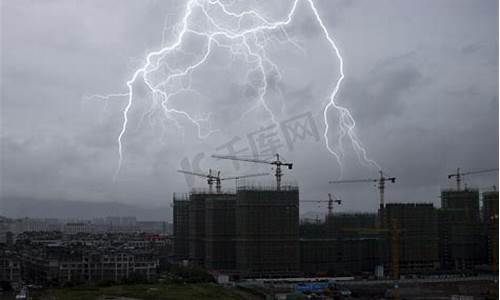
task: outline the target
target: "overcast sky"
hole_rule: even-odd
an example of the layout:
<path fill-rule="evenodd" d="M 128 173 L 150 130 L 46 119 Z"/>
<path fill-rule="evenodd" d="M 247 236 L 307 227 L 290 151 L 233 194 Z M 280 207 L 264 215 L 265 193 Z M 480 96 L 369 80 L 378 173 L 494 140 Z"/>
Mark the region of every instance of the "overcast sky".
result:
<path fill-rule="evenodd" d="M 199 119 L 200 131 L 184 116 L 173 113 L 165 114 L 139 79 L 133 86 L 136 92 L 129 114 L 129 123 L 123 138 L 123 163 L 115 178 L 119 159 L 117 139 L 122 127 L 127 97 L 114 97 L 106 101 L 89 95 L 128 92 L 126 83 L 143 64 L 148 53 L 172 44 L 179 33 L 179 23 L 185 13 L 185 1 L 95 1 L 57 0 L 45 1 L 1 0 L 1 197 L 18 196 L 49 199 L 112 201 L 144 205 L 169 204 L 174 192 L 187 192 L 192 186 L 205 187 L 205 180 L 193 181 L 175 171 L 181 168 L 195 170 L 220 169 L 226 176 L 259 172 L 272 172 L 270 166 L 217 161 L 210 158 L 211 153 L 226 154 L 224 144 L 232 142 L 242 155 L 251 155 L 255 149 L 262 153 L 269 144 L 259 144 L 258 135 L 275 141 L 280 153 L 295 165 L 292 171 L 285 170 L 285 181 L 299 183 L 302 199 L 324 199 L 329 191 L 345 201 L 340 211 L 375 211 L 378 199 L 377 189 L 371 184 L 332 185 L 327 182 L 341 176 L 339 164 L 325 147 L 323 109 L 339 75 L 339 63 L 306 1 L 299 1 L 293 20 L 281 30 L 267 31 L 257 37 L 265 46 L 266 56 L 276 67 L 266 66 L 266 101 L 278 125 L 273 123 L 268 112 L 257 104 L 261 77 L 244 55 L 232 54 L 226 46 L 237 46 L 237 41 L 223 41 L 213 48 L 205 63 L 190 74 L 190 80 L 177 81 L 168 88 L 191 87 L 169 99 L 169 107 Z M 348 1 L 314 0 L 318 12 L 343 57 L 345 78 L 337 96 L 337 103 L 350 110 L 356 123 L 355 132 L 366 149 L 367 156 L 398 181 L 386 191 L 387 202 L 424 201 L 439 204 L 439 190 L 450 186 L 446 175 L 458 167 L 466 171 L 498 167 L 498 0 L 385 1 L 360 0 Z M 151 74 L 151 81 L 160 82 L 173 70 L 184 67 L 203 56 L 207 42 L 193 35 L 186 38 L 178 49 L 163 60 L 160 68 Z M 230 8 L 237 12 L 251 8 L 272 21 L 285 19 L 292 1 L 234 1 Z M 377 178 L 377 169 L 359 163 L 349 139 L 344 139 L 343 178 Z M 296 120 L 309 121 L 310 132 L 287 144 L 286 123 L 296 129 Z M 498 181 L 497 174 L 469 176 L 466 181 L 471 187 L 488 188 Z M 333 109 L 328 112 L 331 146 L 337 150 L 338 112 Z M 202 15 L 194 13 L 189 21 L 195 30 L 210 30 Z M 264 184 L 272 182 L 272 176 L 251 181 Z M 255 26 L 255 20 L 248 18 L 242 26 Z M 214 18 L 225 18 L 214 9 Z M 234 182 L 225 182 L 225 187 L 234 187 Z M 236 26 L 229 18 L 225 26 Z"/>

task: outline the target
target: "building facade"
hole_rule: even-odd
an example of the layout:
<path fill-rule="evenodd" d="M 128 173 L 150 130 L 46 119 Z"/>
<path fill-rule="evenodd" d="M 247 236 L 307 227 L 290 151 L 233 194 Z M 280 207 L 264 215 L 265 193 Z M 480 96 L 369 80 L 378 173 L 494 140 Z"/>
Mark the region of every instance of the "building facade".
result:
<path fill-rule="evenodd" d="M 383 227 L 391 234 L 388 241 L 392 245 L 388 248 L 391 253 L 391 264 L 399 264 L 398 270 L 402 274 L 413 274 L 430 272 L 439 269 L 439 246 L 438 227 L 436 211 L 433 204 L 421 203 L 392 203 L 384 205 L 386 207 L 380 209 L 383 213 L 381 218 Z"/>
<path fill-rule="evenodd" d="M 236 266 L 236 253 L 235 249 L 236 227 L 236 221 L 235 217 L 236 209 L 236 196 L 233 194 L 223 194 L 221 193 L 207 198 L 205 203 L 206 207 L 205 216 L 205 256 L 204 263 L 206 268 L 212 270 L 234 270 Z"/>
<path fill-rule="evenodd" d="M 487 250 L 487 263 L 491 266 L 493 271 L 498 271 L 498 255 L 499 249 L 498 245 L 499 235 L 499 218 L 498 220 L 499 212 L 499 196 L 498 191 L 490 191 L 482 193 L 483 201 L 482 213 L 483 227 L 483 233 L 485 237 Z"/>
<path fill-rule="evenodd" d="M 178 196 L 174 195 L 173 204 L 173 223 L 174 245 L 174 258 L 179 261 L 188 259 L 189 255 L 189 200 L 187 196 Z"/>
<path fill-rule="evenodd" d="M 299 272 L 299 191 L 297 187 L 284 187 L 279 191 L 272 189 L 251 189 L 241 188 L 237 191 L 236 204 L 236 268 L 244 273 L 254 276 L 270 276 L 282 274 L 293 274 Z"/>
<path fill-rule="evenodd" d="M 21 275 L 21 261 L 19 255 L 15 251 L 4 249 L 0 249 L 0 282 L 6 282 L 10 283 L 10 285 L 14 287 L 20 283 L 22 278 Z"/>
<path fill-rule="evenodd" d="M 57 286 L 72 283 L 78 284 L 83 283 L 96 283 L 109 281 L 118 282 L 134 277 L 149 280 L 153 279 L 157 274 L 159 266 L 159 259 L 152 251 L 122 250 L 109 248 L 105 249 L 99 248 L 79 247 L 55 245 L 53 246 L 49 245 L 32 251 L 27 251 L 22 254 L 22 265 L 25 279 L 29 282 L 40 284 L 47 286 Z"/>
<path fill-rule="evenodd" d="M 442 269 L 449 270 L 469 270 L 477 266 L 485 263 L 486 257 L 486 245 L 481 230 L 479 203 L 479 191 L 476 189 L 467 189 L 463 190 L 443 190 L 441 194 L 441 208 L 438 213 L 439 219 L 440 261 Z"/>
<path fill-rule="evenodd" d="M 187 257 L 191 264 L 205 267 L 211 270 L 222 270 L 237 273 L 243 276 L 258 276 L 264 274 L 290 274 L 299 272 L 299 203 L 297 187 L 284 187 L 279 191 L 272 189 L 249 189 L 241 188 L 235 193 L 226 193 L 194 192 L 189 195 L 189 200 L 174 198 L 174 229 L 175 238 L 174 250 L 175 256 L 179 261 Z"/>

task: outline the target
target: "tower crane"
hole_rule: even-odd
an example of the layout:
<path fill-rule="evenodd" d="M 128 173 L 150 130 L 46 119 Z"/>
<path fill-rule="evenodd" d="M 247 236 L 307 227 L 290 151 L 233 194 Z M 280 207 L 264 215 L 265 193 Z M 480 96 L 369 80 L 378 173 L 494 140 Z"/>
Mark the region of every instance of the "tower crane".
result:
<path fill-rule="evenodd" d="M 207 174 L 192 172 L 184 170 L 178 170 L 178 172 L 185 174 L 196 176 L 200 177 L 207 178 L 207 182 L 209 187 L 209 192 L 212 193 L 213 189 L 213 184 L 215 181 L 216 185 L 216 192 L 219 193 L 221 192 L 221 182 L 225 180 L 237 180 L 239 179 L 253 177 L 269 175 L 269 173 L 263 173 L 251 174 L 236 176 L 221 178 L 221 172 L 219 171 L 215 172 L 217 173 L 212 173 L 212 169 L 209 169 L 209 170 L 208 174 Z"/>
<path fill-rule="evenodd" d="M 498 168 L 494 169 L 488 169 L 476 171 L 465 172 L 461 172 L 459 167 L 456 172 L 448 175 L 448 179 L 456 178 L 457 191 L 460 191 L 461 189 L 461 184 L 463 175 L 464 176 L 475 174 L 485 173 L 494 172 L 499 170 Z"/>
<path fill-rule="evenodd" d="M 329 181 L 330 184 L 343 183 L 351 183 L 372 182 L 376 182 L 380 193 L 380 208 L 384 208 L 384 199 L 385 185 L 386 181 L 390 182 L 395 183 L 396 178 L 394 177 L 385 177 L 382 171 L 379 171 L 380 177 L 377 179 L 363 179 L 345 180 L 333 181 Z"/>
<path fill-rule="evenodd" d="M 335 197 L 334 197 L 335 199 L 332 198 L 332 194 L 330 193 L 328 193 L 329 200 L 300 200 L 300 202 L 314 202 L 318 203 L 327 202 L 328 204 L 328 216 L 331 216 L 333 213 L 333 209 L 334 203 L 341 205 L 342 201 L 343 200 L 338 199 Z"/>
<path fill-rule="evenodd" d="M 246 158 L 234 156 L 230 156 L 212 155 L 213 158 L 225 159 L 243 161 L 257 163 L 269 164 L 277 166 L 276 167 L 275 174 L 277 186 L 277 188 L 278 192 L 281 188 L 281 179 L 283 175 L 281 167 L 284 166 L 289 168 L 287 169 L 292 169 L 293 165 L 293 163 L 284 162 L 280 160 L 280 155 L 277 153 L 274 160 L 265 160 L 249 158 Z"/>

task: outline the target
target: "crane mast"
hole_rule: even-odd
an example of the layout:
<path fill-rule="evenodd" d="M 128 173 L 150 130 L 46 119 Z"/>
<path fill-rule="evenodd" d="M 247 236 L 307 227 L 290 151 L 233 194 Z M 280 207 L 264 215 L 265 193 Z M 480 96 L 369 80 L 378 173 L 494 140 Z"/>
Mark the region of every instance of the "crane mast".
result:
<path fill-rule="evenodd" d="M 380 194 L 380 208 L 383 208 L 385 204 L 385 182 L 388 181 L 395 183 L 395 177 L 388 177 L 390 178 L 384 177 L 384 176 L 382 171 L 379 171 L 380 175 L 380 177 L 378 181 L 378 186 Z"/>
<path fill-rule="evenodd" d="M 330 216 L 333 215 L 333 204 L 336 203 L 341 206 L 342 200 L 338 199 L 333 199 L 331 193 L 328 193 L 329 200 L 328 201 L 328 213 Z"/>

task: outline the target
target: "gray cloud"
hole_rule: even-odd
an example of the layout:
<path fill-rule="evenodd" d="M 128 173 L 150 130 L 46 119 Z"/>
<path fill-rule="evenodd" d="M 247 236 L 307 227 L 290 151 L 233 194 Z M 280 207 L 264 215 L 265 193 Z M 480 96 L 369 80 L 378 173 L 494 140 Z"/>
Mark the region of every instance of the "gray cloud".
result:
<path fill-rule="evenodd" d="M 245 64 L 240 60 L 230 60 L 223 50 L 216 51 L 205 67 L 192 75 L 198 93 L 187 93 L 171 99 L 170 105 L 198 116 L 210 111 L 212 127 L 220 130 L 206 139 L 197 139 L 196 128 L 180 115 L 169 121 L 158 111 L 143 122 L 138 121 L 150 107 L 152 99 L 142 91 L 131 111 L 131 122 L 124 145 L 124 164 L 116 183 L 112 179 L 118 161 L 116 139 L 121 129 L 122 111 L 126 103 L 124 98 L 112 98 L 108 101 L 83 98 L 94 93 L 121 92 L 126 90 L 124 83 L 142 62 L 147 52 L 160 48 L 163 37 L 170 42 L 175 34 L 174 24 L 182 13 L 184 1 L 45 1 L 41 2 L 9 0 L 1 2 L 1 196 L 41 197 L 74 200 L 115 201 L 134 204 L 168 204 L 174 191 L 182 192 L 188 189 L 183 177 L 176 173 L 183 158 L 190 159 L 202 151 L 207 158 L 219 146 L 236 136 L 241 137 L 241 147 L 248 147 L 247 134 L 271 123 L 268 115 L 260 108 L 241 118 L 241 114 L 256 104 L 255 91 L 245 79 Z M 357 133 L 371 157 L 399 181 L 386 192 L 389 201 L 438 201 L 439 189 L 448 185 L 446 174 L 458 167 L 469 170 L 498 166 L 498 2 L 493 0 L 479 1 L 337 1 L 317 0 L 316 4 L 323 19 L 339 46 L 344 58 L 346 75 L 337 102 L 350 109 L 357 123 Z M 299 10 L 297 21 L 285 29 L 302 49 L 283 43 L 278 34 L 268 51 L 282 72 L 280 82 L 275 75 L 267 82 L 272 86 L 266 100 L 280 121 L 305 112 L 312 112 L 321 135 L 324 129 L 322 109 L 338 73 L 338 61 L 328 48 L 309 10 Z M 324 146 L 324 141 L 305 140 L 296 144 L 292 152 L 283 147 L 283 155 L 297 164 L 293 172 L 285 178 L 299 182 L 302 198 L 324 198 L 327 192 L 333 191 L 346 201 L 343 210 L 374 210 L 376 206 L 376 188 L 369 186 L 331 186 L 326 182 L 339 176 L 339 167 Z M 361 166 L 347 141 L 345 141 L 344 178 L 376 177 L 376 169 Z M 292 2 L 247 1 L 234 3 L 235 9 L 241 5 L 256 6 L 269 17 L 280 17 Z M 226 174 L 270 169 L 244 164 L 240 170 L 234 170 L 231 163 L 218 162 L 205 158 L 201 163 L 202 168 L 221 166 Z M 496 175 L 470 177 L 469 184 L 481 187 L 489 186 L 499 181 Z M 329 120 L 335 124 L 335 113 L 330 111 Z"/>
<path fill-rule="evenodd" d="M 378 64 L 366 73 L 361 80 L 348 78 L 346 84 L 344 91 L 340 96 L 341 102 L 349 105 L 359 120 L 358 124 L 362 127 L 372 126 L 378 122 L 383 122 L 387 117 L 401 115 L 406 108 L 406 98 L 424 85 L 426 81 L 421 72 L 414 63 L 411 54 L 395 58 L 388 59 Z"/>

